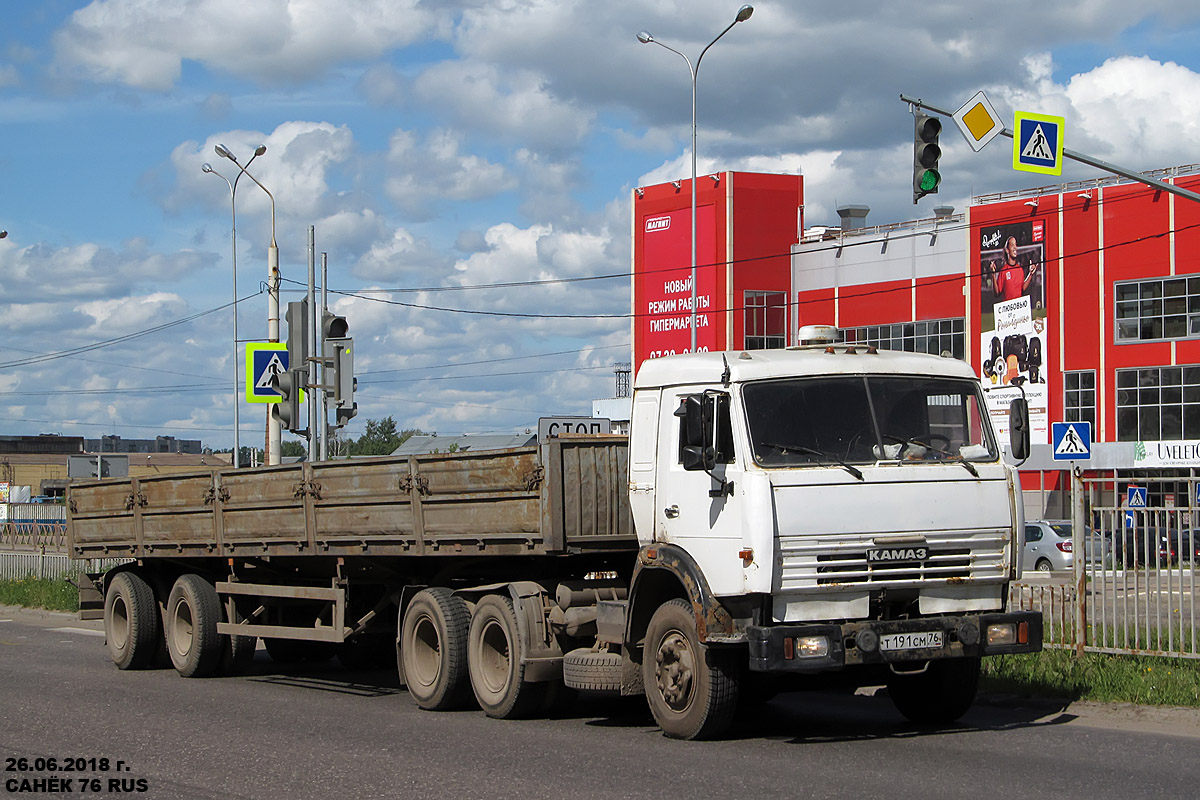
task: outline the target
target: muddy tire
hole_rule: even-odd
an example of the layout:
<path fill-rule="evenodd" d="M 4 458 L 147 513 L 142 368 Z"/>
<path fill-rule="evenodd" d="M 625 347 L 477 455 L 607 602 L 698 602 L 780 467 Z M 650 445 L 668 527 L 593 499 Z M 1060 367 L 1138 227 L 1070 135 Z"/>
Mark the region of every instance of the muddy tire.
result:
<path fill-rule="evenodd" d="M 214 587 L 197 574 L 185 574 L 178 578 L 169 596 L 166 617 L 167 625 L 166 636 L 168 653 L 175 668 L 184 677 L 205 677 L 215 673 L 220 663 L 223 645 L 221 636 L 217 632 L 217 624 L 222 618 L 221 606 Z"/>
<path fill-rule="evenodd" d="M 506 719 L 524 717 L 537 710 L 544 698 L 545 686 L 524 680 L 525 667 L 521 662 L 522 646 L 512 601 L 506 596 L 493 594 L 485 597 L 477 604 L 472 615 L 468 636 L 468 663 L 471 687 L 480 706 L 489 717 Z"/>
<path fill-rule="evenodd" d="M 896 708 L 910 721 L 924 725 L 949 724 L 962 716 L 974 702 L 980 677 L 981 659 L 977 657 L 939 660 L 930 661 L 926 672 L 910 675 L 899 675 L 889 672 L 887 683 L 888 692 Z"/>
<path fill-rule="evenodd" d="M 601 691 L 620 691 L 622 680 L 623 666 L 621 654 L 602 651 L 598 652 L 586 647 L 566 653 L 563 660 L 563 675 L 566 686 L 578 690 Z"/>
<path fill-rule="evenodd" d="M 159 611 L 153 590 L 142 577 L 132 572 L 126 571 L 116 575 L 111 582 L 105 595 L 104 624 L 106 643 L 110 656 L 119 669 L 142 669 L 153 665 L 162 643 L 162 631 Z"/>
<path fill-rule="evenodd" d="M 466 603 L 446 588 L 435 587 L 421 591 L 409 602 L 400 625 L 400 672 L 410 694 L 420 708 L 437 711 L 461 708 L 469 702 L 471 691 L 468 675 L 467 645 L 470 616 Z"/>
<path fill-rule="evenodd" d="M 738 667 L 737 652 L 711 648 L 698 641 L 695 618 L 688 602 L 676 599 L 660 606 L 651 619 L 644 645 L 642 668 L 647 701 L 655 720 L 667 737 L 682 739 L 700 739 L 718 736 L 730 727 L 738 702 Z"/>

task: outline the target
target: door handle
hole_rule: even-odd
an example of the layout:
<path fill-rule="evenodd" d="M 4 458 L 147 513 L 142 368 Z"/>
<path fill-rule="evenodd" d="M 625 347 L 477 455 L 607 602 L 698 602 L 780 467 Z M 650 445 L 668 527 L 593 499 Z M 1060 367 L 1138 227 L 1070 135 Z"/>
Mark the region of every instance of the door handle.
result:
<path fill-rule="evenodd" d="M 664 509 L 665 516 L 669 519 L 673 519 L 679 517 L 679 509 L 678 505 L 673 505 Z"/>

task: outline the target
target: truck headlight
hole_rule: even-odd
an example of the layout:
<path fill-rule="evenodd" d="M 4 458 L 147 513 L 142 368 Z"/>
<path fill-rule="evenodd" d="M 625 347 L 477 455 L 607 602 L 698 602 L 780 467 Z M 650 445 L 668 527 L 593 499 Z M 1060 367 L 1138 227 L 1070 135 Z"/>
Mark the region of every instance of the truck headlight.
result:
<path fill-rule="evenodd" d="M 987 630 L 987 644 L 995 646 L 1016 644 L 1017 640 L 1016 626 L 1013 623 L 989 624 Z"/>
<path fill-rule="evenodd" d="M 830 642 L 828 636 L 811 636 L 797 637 L 795 641 L 795 650 L 797 658 L 809 658 L 828 657 L 830 649 Z"/>

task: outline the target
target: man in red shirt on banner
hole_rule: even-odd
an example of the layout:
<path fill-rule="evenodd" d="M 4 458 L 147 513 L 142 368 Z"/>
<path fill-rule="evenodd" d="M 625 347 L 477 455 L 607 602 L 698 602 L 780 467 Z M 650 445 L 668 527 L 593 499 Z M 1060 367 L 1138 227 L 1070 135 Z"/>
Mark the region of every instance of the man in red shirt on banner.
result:
<path fill-rule="evenodd" d="M 998 299 L 1004 301 L 1016 299 L 1024 294 L 1029 288 L 1037 272 L 1038 264 L 1032 264 L 1027 274 L 1017 259 L 1018 249 L 1016 237 L 1010 236 L 1006 242 L 1004 250 L 1004 266 L 999 265 L 996 261 L 991 263 L 991 284 L 994 292 Z"/>

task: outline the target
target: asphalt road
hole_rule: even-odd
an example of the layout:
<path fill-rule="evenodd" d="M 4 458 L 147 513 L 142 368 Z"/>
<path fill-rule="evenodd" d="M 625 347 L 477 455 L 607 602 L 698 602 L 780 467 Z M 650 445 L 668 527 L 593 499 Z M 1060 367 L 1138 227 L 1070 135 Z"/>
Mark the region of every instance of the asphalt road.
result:
<path fill-rule="evenodd" d="M 196 798 L 714 798 L 929 797 L 1086 798 L 1192 797 L 1200 783 L 1200 712 L 1078 704 L 1066 706 L 985 697 L 957 726 L 939 732 L 917 729 L 898 716 L 882 691 L 875 697 L 808 692 L 786 695 L 740 719 L 731 738 L 717 742 L 678 742 L 663 738 L 638 702 L 586 698 L 565 718 L 519 722 L 490 720 L 477 711 L 438 714 L 418 711 L 390 672 L 346 672 L 334 662 L 298 670 L 280 670 L 260 648 L 250 676 L 185 681 L 172 670 L 120 672 L 109 662 L 95 623 L 0 607 L 0 750 L 6 791 L 18 795 L 49 775 L 72 782 L 70 793 L 111 795 L 124 788 L 141 797 L 189 800 Z M 84 771 L 36 772 L 36 760 L 54 758 L 61 771 L 68 759 L 83 760 Z M 107 772 L 89 759 L 110 759 Z"/>

